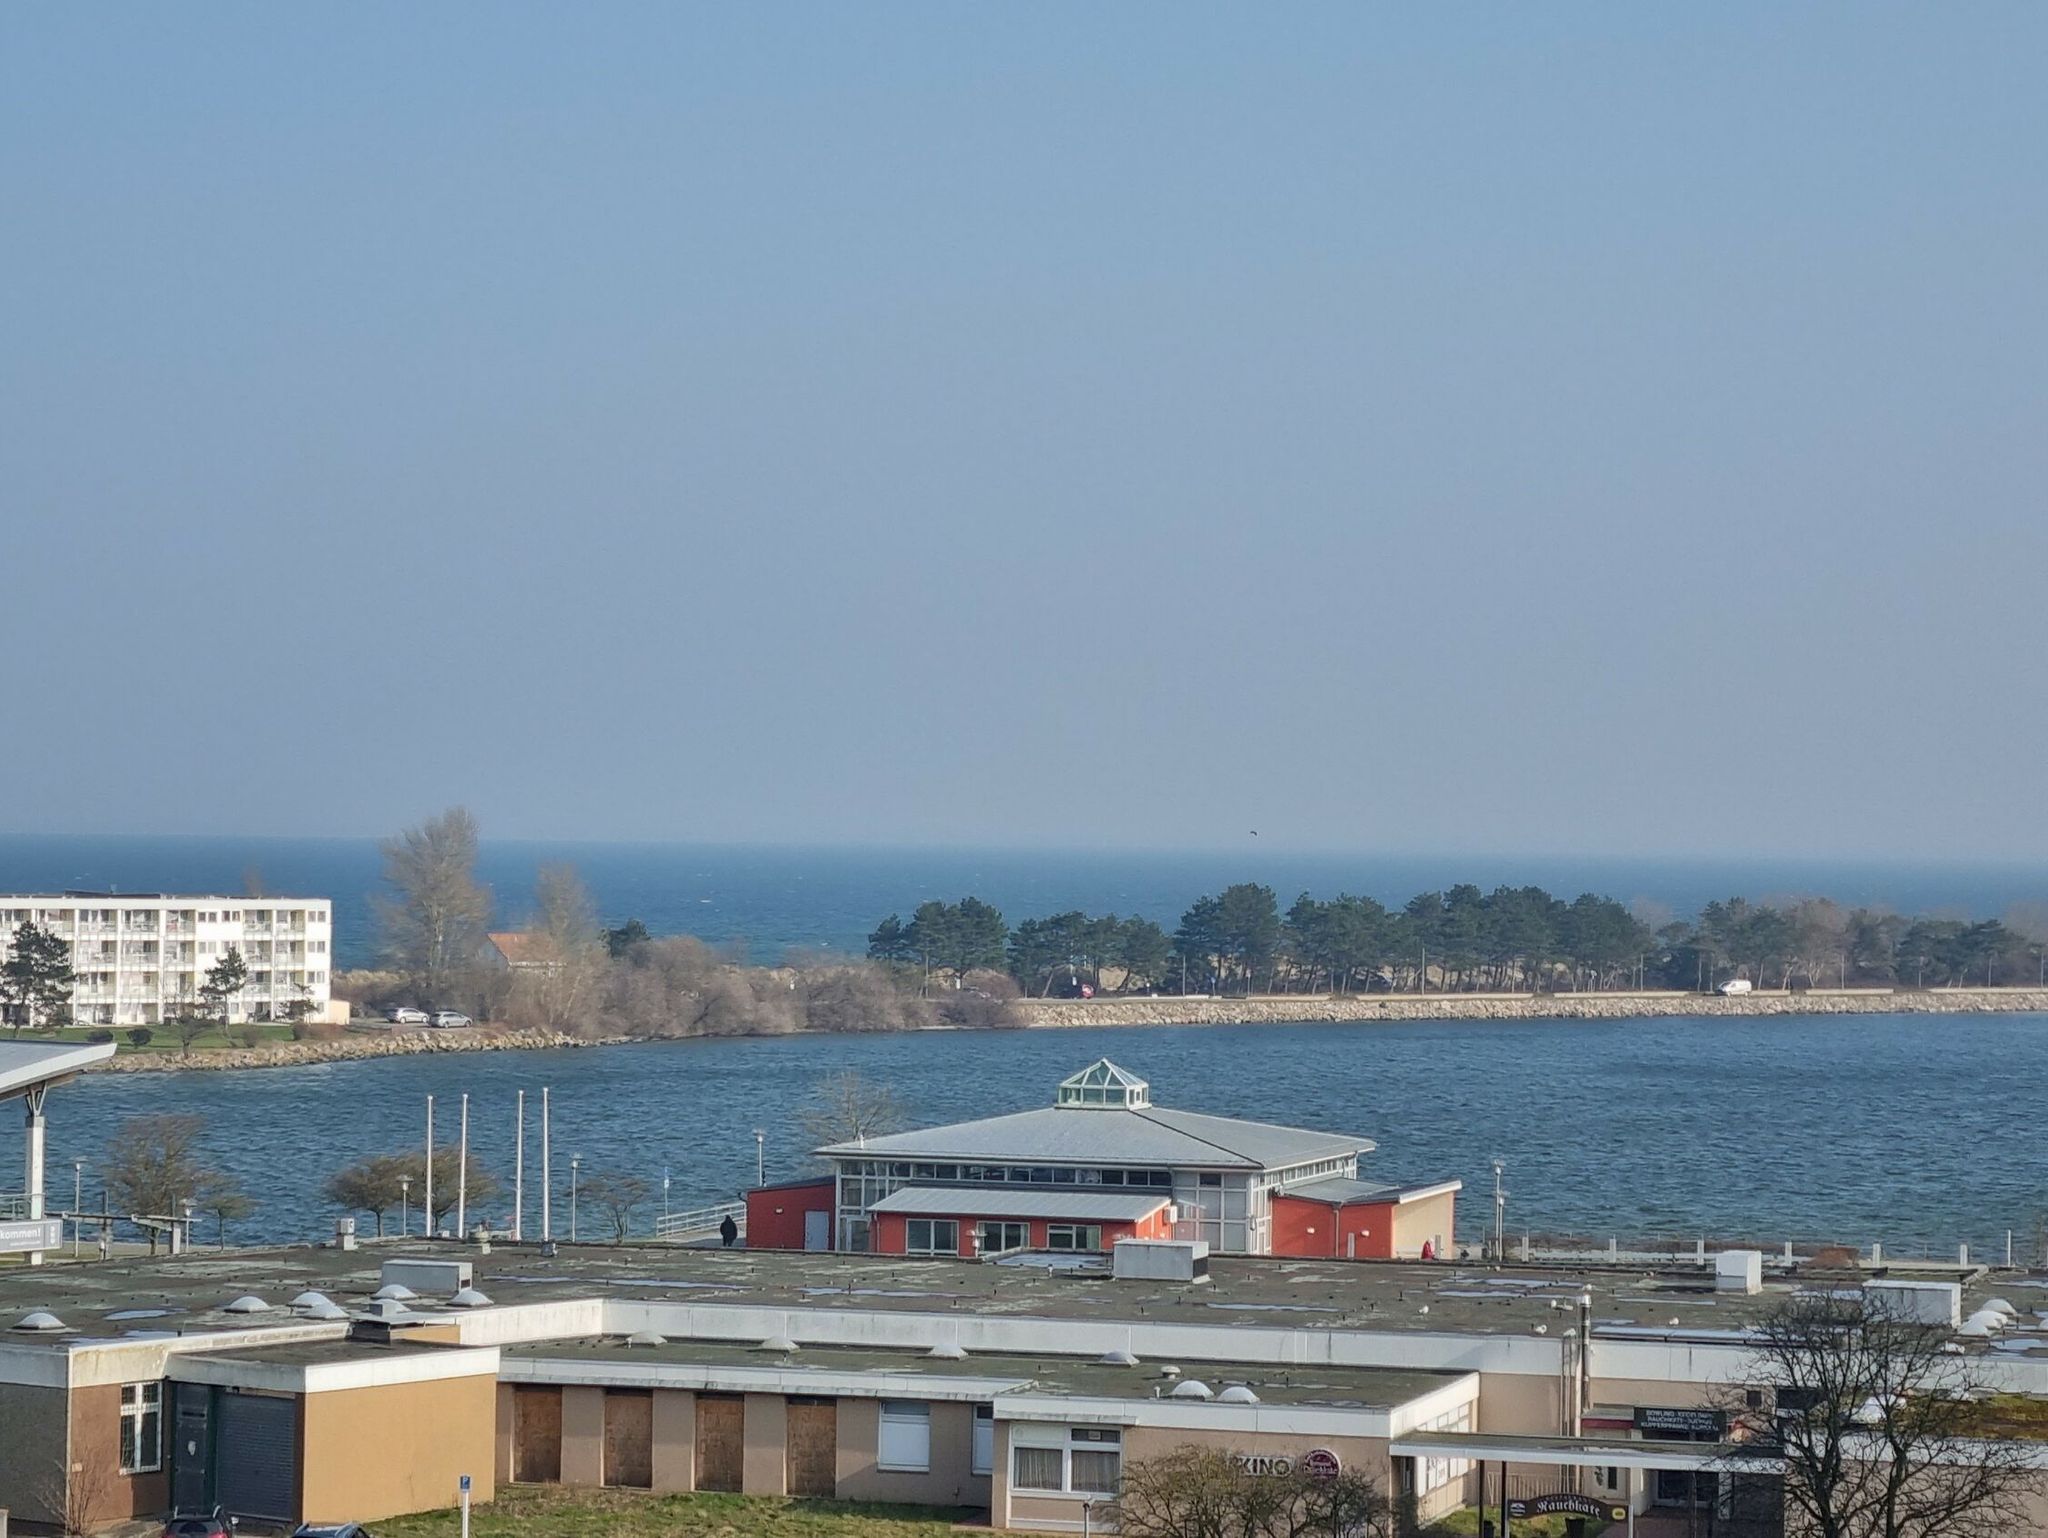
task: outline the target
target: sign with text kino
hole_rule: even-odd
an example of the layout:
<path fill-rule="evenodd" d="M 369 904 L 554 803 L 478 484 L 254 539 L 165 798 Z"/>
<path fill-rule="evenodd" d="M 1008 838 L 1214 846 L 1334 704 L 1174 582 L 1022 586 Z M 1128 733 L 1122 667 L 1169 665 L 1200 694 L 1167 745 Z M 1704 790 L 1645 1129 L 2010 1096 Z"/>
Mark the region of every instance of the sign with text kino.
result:
<path fill-rule="evenodd" d="M 63 1220 L 53 1218 L 49 1219 L 0 1222 L 0 1254 L 13 1254 L 38 1251 L 54 1250 L 61 1247 L 63 1242 Z"/>
<path fill-rule="evenodd" d="M 1628 1520 L 1627 1506 L 1573 1493 L 1559 1493 L 1523 1499 L 1509 1499 L 1510 1518 L 1528 1518 L 1553 1514 L 1590 1517 L 1619 1522 Z"/>

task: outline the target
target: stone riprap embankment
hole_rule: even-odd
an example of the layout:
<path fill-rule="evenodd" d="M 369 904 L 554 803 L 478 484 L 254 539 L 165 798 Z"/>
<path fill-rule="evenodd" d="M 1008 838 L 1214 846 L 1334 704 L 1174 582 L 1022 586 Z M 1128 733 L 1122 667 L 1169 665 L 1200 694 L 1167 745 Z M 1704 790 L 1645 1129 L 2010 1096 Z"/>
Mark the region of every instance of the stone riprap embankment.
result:
<path fill-rule="evenodd" d="M 459 1031 L 354 1033 L 333 1039 L 270 1043 L 255 1047 L 194 1050 L 188 1057 L 173 1051 L 125 1052 L 88 1070 L 102 1072 L 192 1071 L 300 1066 L 393 1056 L 541 1048 L 578 1047 L 605 1044 L 602 1040 L 545 1030 L 496 1031 L 464 1030 Z"/>
<path fill-rule="evenodd" d="M 1610 1019 L 1685 1017 L 2002 1012 L 2048 1012 L 2048 989 L 2001 989 L 1911 990 L 1816 990 L 1798 993 L 1764 992 L 1728 997 L 1682 993 L 1303 997 L 1238 999 L 1157 997 L 1023 1002 L 1027 1024 L 1042 1027 L 1321 1023 L 1412 1021 Z"/>

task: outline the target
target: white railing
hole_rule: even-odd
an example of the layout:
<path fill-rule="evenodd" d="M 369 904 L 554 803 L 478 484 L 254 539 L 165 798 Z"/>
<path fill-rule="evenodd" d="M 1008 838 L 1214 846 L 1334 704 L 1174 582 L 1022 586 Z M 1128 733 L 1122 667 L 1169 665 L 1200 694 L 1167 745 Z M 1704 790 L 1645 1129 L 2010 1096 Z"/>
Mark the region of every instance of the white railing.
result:
<path fill-rule="evenodd" d="M 730 1217 L 743 1238 L 746 1230 L 746 1209 L 744 1201 L 731 1201 L 688 1211 L 662 1215 L 655 1221 L 655 1239 L 666 1242 L 684 1243 L 720 1234 L 724 1220 Z"/>

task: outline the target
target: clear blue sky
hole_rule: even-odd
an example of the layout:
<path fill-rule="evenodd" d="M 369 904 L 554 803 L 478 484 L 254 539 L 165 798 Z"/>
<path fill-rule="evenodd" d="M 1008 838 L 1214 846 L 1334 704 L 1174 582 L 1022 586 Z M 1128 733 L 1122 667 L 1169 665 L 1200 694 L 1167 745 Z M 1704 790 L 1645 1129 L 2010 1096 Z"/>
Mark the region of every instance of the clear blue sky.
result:
<path fill-rule="evenodd" d="M 459 800 L 503 836 L 1168 845 L 1264 840 L 1330 849 L 2043 857 L 2048 287 L 2048 10 L 2037 5 L 1290 7 L 622 4 L 13 6 L 0 13 L 0 647 L 5 657 L 0 829 L 377 833 Z"/>

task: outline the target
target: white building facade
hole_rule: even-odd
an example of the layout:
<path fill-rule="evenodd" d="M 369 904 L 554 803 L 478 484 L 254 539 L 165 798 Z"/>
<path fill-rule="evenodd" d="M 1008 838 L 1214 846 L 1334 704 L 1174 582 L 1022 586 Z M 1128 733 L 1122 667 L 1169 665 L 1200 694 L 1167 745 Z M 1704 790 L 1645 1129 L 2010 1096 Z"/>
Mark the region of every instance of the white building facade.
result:
<path fill-rule="evenodd" d="M 331 901 L 323 898 L 116 893 L 69 893 L 0 896 L 0 950 L 10 947 L 20 926 L 31 922 L 69 942 L 75 980 L 70 1001 L 76 1024 L 117 1026 L 153 1025 L 195 1010 L 208 972 L 232 950 L 239 952 L 247 968 L 247 983 L 229 1002 L 230 1022 L 291 1018 L 296 1013 L 318 1021 L 330 1018 L 333 933 Z"/>

